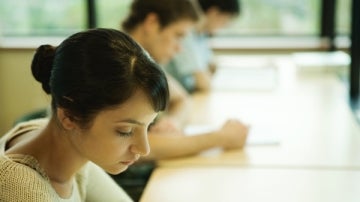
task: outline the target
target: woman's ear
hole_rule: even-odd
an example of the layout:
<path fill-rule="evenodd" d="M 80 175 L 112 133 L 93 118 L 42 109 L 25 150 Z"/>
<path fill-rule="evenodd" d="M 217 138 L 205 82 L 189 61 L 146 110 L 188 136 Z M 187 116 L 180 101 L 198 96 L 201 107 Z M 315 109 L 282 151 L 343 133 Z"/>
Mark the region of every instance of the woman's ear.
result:
<path fill-rule="evenodd" d="M 57 108 L 56 111 L 57 116 L 60 123 L 62 127 L 66 130 L 71 130 L 75 129 L 76 125 L 74 121 L 70 118 L 67 112 L 62 108 Z"/>

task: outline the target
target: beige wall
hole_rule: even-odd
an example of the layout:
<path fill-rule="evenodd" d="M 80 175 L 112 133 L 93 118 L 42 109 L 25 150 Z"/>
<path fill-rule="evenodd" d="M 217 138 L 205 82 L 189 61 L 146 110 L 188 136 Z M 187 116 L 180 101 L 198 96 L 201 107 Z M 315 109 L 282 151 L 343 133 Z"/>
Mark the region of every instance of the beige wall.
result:
<path fill-rule="evenodd" d="M 41 85 L 32 77 L 30 66 L 35 49 L 0 49 L 0 136 L 4 134 L 12 125 L 15 120 L 24 114 L 40 108 L 46 107 L 50 101 L 47 95 L 42 90 Z"/>

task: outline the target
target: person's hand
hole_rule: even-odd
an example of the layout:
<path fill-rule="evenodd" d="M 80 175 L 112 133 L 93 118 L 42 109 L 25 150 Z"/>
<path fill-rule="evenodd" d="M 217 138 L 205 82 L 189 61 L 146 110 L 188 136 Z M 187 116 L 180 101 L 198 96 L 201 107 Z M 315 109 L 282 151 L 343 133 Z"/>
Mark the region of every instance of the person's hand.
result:
<path fill-rule="evenodd" d="M 182 134 L 180 127 L 178 126 L 179 124 L 173 119 L 169 117 L 163 117 L 160 119 L 153 125 L 149 128 L 149 132 L 153 133 L 154 134 Z"/>
<path fill-rule="evenodd" d="M 214 75 L 216 73 L 217 69 L 217 65 L 214 63 L 210 63 L 208 67 L 209 71 L 211 74 L 212 75 Z"/>
<path fill-rule="evenodd" d="M 225 149 L 235 149 L 242 148 L 245 144 L 249 129 L 249 126 L 237 120 L 233 119 L 229 120 L 222 126 L 218 132 L 219 137 L 221 141 L 222 147 Z"/>

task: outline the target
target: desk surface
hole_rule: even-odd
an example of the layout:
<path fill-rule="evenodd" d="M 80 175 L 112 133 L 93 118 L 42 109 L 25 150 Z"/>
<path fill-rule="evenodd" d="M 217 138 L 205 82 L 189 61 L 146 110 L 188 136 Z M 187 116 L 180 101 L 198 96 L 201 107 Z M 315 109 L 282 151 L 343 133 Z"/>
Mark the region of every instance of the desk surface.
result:
<path fill-rule="evenodd" d="M 252 90 L 242 88 L 238 89 L 232 88 L 220 90 L 214 89 L 210 93 L 197 94 L 193 97 L 194 101 L 194 107 L 188 124 L 220 126 L 227 118 L 238 118 L 255 127 L 265 127 L 264 134 L 279 137 L 279 144 L 258 146 L 248 144 L 243 150 L 223 151 L 214 149 L 191 157 L 160 161 L 159 166 L 153 173 L 142 197 L 141 202 L 148 202 L 169 201 L 173 202 L 182 201 L 231 202 L 235 201 L 256 202 L 270 201 L 283 202 L 336 202 L 340 201 L 353 202 L 360 202 L 360 130 L 348 104 L 348 90 L 333 71 L 313 72 L 309 73 L 300 71 L 289 58 L 279 58 L 272 61 L 276 69 L 276 84 L 274 88 L 268 88 Z M 236 64 L 234 61 L 227 64 Z M 226 75 L 223 79 L 226 82 Z"/>
<path fill-rule="evenodd" d="M 220 125 L 228 118 L 238 118 L 257 128 L 264 128 L 262 136 L 273 136 L 278 138 L 279 144 L 263 146 L 248 145 L 243 150 L 226 152 L 216 149 L 195 156 L 162 161 L 158 162 L 160 166 L 215 165 L 234 165 L 264 167 L 274 167 L 335 168 L 360 169 L 360 129 L 352 113 L 347 100 L 348 89 L 333 72 L 317 72 L 309 74 L 304 72 L 300 72 L 289 59 L 280 57 L 274 62 L 276 70 L 277 82 L 276 88 L 252 91 L 243 89 L 215 90 L 208 93 L 195 94 L 193 98 L 194 106 L 189 123 L 193 125 Z M 237 73 L 241 74 L 241 67 Z M 222 78 L 226 83 L 226 77 Z"/>
<path fill-rule="evenodd" d="M 360 171 L 349 170 L 295 169 L 251 169 L 231 167 L 189 167 L 185 168 L 160 168 L 154 171 L 150 181 L 145 190 L 140 202 L 159 202 L 163 201 L 180 202 L 233 202 L 237 201 L 252 202 L 262 202 L 266 201 L 275 202 L 337 202 L 341 201 L 352 202 L 356 202 L 360 201 L 359 189 L 360 187 Z"/>

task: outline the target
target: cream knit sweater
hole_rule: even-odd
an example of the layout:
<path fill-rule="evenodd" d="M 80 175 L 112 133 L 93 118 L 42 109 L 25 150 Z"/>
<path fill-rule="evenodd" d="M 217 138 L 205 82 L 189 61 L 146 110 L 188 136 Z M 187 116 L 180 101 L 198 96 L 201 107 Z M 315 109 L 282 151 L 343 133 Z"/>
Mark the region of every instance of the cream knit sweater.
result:
<path fill-rule="evenodd" d="M 19 154 L 13 155 L 6 155 L 4 154 L 7 142 L 12 138 L 25 132 L 33 130 L 42 127 L 47 121 L 47 119 L 42 119 L 40 120 L 35 120 L 19 124 L 6 134 L 0 139 L 0 202 L 73 202 L 86 201 L 99 202 L 132 201 L 124 191 L 100 168 L 93 163 L 89 163 L 80 171 L 76 175 L 72 194 L 70 198 L 64 199 L 58 196 L 58 195 L 52 187 L 46 174 L 42 169 L 35 158 L 31 156 Z"/>

